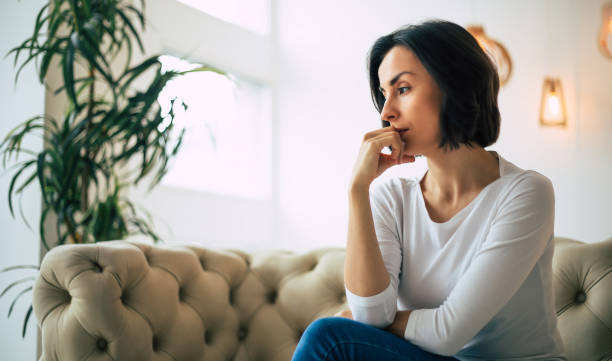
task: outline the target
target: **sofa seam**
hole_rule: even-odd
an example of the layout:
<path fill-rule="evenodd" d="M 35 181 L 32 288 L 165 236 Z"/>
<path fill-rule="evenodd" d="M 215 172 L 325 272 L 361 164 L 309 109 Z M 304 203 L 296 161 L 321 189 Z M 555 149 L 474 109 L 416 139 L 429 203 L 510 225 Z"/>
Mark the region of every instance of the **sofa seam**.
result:
<path fill-rule="evenodd" d="M 592 308 L 586 303 L 584 303 L 584 305 L 595 317 L 608 331 L 612 332 L 612 330 L 602 319 L 596 312 L 594 312 Z"/>
<path fill-rule="evenodd" d="M 162 352 L 169 356 L 172 360 L 177 361 L 177 359 L 171 354 L 167 351 L 162 349 L 161 349 L 157 352 Z"/>
<path fill-rule="evenodd" d="M 148 317 L 147 317 L 139 311 L 130 305 L 122 302 L 122 303 L 125 307 L 130 309 L 132 310 L 144 319 L 151 329 L 153 335 L 155 335 L 155 329 L 152 323 L 149 319 Z"/>
<path fill-rule="evenodd" d="M 587 289 L 585 289 L 585 293 L 590 291 L 593 288 L 604 278 L 609 275 L 612 271 L 612 267 L 611 267 L 607 270 L 599 277 L 594 281 L 592 282 L 591 286 Z M 586 285 L 586 282 L 585 283 Z"/>

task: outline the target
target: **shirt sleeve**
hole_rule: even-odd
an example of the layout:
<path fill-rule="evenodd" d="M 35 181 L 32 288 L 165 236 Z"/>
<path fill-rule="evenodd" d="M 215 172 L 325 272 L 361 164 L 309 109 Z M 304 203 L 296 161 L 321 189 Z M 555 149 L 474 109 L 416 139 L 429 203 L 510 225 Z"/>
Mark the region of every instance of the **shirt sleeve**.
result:
<path fill-rule="evenodd" d="M 404 337 L 416 345 L 430 352 L 443 355 L 454 355 L 494 317 L 519 289 L 553 238 L 554 226 L 554 193 L 552 185 L 547 178 L 535 172 L 526 172 L 514 185 L 506 197 L 501 200 L 497 213 L 494 217 L 485 241 L 472 262 L 442 305 L 434 309 L 424 309 L 414 310 L 409 317 Z"/>
<path fill-rule="evenodd" d="M 400 243 L 400 231 L 397 220 L 401 213 L 401 205 L 393 195 L 390 184 L 373 187 L 370 200 L 376 236 L 386 269 L 389 275 L 390 282 L 386 289 L 376 295 L 365 297 L 359 296 L 351 292 L 345 287 L 348 304 L 354 320 L 368 324 L 376 327 L 383 328 L 389 325 L 394 321 L 397 308 L 397 299 L 399 278 L 402 260 L 402 251 Z"/>

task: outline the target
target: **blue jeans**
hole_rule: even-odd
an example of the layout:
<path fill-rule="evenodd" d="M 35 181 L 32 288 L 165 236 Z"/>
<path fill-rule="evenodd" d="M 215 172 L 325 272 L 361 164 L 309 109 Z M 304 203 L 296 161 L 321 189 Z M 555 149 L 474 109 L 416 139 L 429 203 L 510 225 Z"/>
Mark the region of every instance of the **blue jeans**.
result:
<path fill-rule="evenodd" d="M 453 358 L 437 355 L 424 351 L 411 343 L 386 331 L 350 319 L 337 317 L 330 317 L 316 320 L 306 329 L 299 342 L 291 361 L 362 361 L 371 360 L 376 361 L 457 360 Z"/>

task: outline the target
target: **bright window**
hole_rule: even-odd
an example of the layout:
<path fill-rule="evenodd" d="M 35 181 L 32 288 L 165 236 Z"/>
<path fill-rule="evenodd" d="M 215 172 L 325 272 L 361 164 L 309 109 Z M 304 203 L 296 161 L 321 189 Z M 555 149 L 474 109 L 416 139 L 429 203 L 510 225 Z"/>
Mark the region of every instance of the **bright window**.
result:
<path fill-rule="evenodd" d="M 187 127 L 181 149 L 170 165 L 168 174 L 162 179 L 162 185 L 210 192 L 246 198 L 261 199 L 268 197 L 270 190 L 270 124 L 268 112 L 268 96 L 266 87 L 230 75 L 225 76 L 212 72 L 193 72 L 172 80 L 161 93 L 158 100 L 162 109 L 162 114 L 168 114 L 171 99 L 175 98 L 182 99 L 187 105 L 186 111 L 177 103 L 175 107 L 175 130 Z M 160 58 L 163 70 L 188 70 L 201 66 L 166 54 Z"/>
<path fill-rule="evenodd" d="M 269 0 L 177 0 L 180 2 L 213 16 L 255 32 L 262 34 L 268 34 L 270 26 L 269 11 L 270 4 Z"/>

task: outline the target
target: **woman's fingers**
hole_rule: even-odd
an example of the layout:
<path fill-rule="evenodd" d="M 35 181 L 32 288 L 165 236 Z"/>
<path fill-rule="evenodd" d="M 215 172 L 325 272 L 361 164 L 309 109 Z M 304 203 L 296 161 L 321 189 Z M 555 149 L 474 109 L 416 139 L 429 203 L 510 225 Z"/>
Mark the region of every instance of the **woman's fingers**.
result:
<path fill-rule="evenodd" d="M 415 158 L 411 155 L 405 155 L 406 143 L 402 140 L 399 132 L 394 127 L 387 127 L 370 132 L 365 135 L 353 173 L 352 186 L 368 186 L 373 180 L 390 167 L 399 164 L 413 162 Z M 386 146 L 391 148 L 391 154 L 381 153 Z"/>
<path fill-rule="evenodd" d="M 375 137 L 367 140 L 376 144 L 376 149 L 379 154 L 387 146 L 391 147 L 391 157 L 397 161 L 401 159 L 405 146 L 405 144 L 398 133 L 393 131 L 394 132 L 388 132 L 382 133 Z"/>
<path fill-rule="evenodd" d="M 396 129 L 390 126 L 374 130 L 369 132 L 364 135 L 364 141 L 375 137 L 381 134 L 394 132 L 397 133 Z"/>
<path fill-rule="evenodd" d="M 343 310 L 333 315 L 336 317 L 342 317 L 352 319 L 352 312 L 349 310 Z"/>

